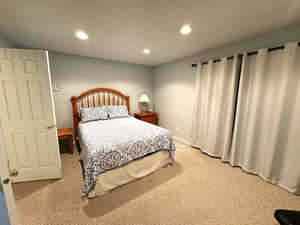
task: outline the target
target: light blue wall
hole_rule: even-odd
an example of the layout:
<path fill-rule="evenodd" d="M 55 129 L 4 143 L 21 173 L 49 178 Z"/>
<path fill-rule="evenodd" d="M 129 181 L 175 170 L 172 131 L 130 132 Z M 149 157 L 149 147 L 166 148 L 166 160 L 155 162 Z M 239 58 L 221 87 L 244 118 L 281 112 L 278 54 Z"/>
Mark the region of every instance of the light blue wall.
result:
<path fill-rule="evenodd" d="M 0 224 L 3 225 L 8 225 L 10 224 L 9 221 L 7 210 L 5 202 L 4 195 L 2 187 L 2 182 L 1 180 L 0 187 Z M 12 48 L 13 46 L 0 32 L 0 48 Z"/>
<path fill-rule="evenodd" d="M 52 82 L 58 81 L 61 87 L 61 91 L 53 93 L 57 123 L 60 128 L 72 127 L 72 109 L 70 100 L 71 96 L 77 95 L 89 89 L 99 87 L 106 87 L 116 89 L 127 95 L 130 95 L 130 104 L 132 112 L 138 112 L 138 99 L 143 94 L 147 94 L 152 101 L 152 90 L 153 68 L 148 66 L 144 66 L 119 62 L 82 56 L 72 55 L 63 53 L 49 52 L 49 59 Z"/>

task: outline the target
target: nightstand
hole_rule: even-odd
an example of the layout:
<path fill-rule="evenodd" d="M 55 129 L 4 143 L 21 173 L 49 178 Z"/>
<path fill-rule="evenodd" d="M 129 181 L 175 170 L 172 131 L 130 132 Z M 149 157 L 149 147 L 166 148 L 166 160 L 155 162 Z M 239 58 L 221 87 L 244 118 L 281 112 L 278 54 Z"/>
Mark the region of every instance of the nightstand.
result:
<path fill-rule="evenodd" d="M 143 120 L 143 121 L 151 123 L 155 125 L 158 125 L 158 117 L 157 113 L 153 112 L 148 112 L 146 113 L 134 113 L 135 118 L 140 119 L 138 120 Z"/>
<path fill-rule="evenodd" d="M 73 154 L 73 132 L 72 128 L 62 128 L 64 129 L 59 129 L 58 132 L 58 137 L 59 141 L 62 140 L 68 140 L 69 148 L 69 153 L 72 154 Z"/>

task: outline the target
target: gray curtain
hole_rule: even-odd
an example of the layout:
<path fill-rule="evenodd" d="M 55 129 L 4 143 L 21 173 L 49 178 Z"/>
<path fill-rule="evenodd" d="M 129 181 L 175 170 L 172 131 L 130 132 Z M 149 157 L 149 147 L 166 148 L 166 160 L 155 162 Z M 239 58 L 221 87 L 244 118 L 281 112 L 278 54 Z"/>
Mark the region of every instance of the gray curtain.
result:
<path fill-rule="evenodd" d="M 202 65 L 201 63 L 198 63 L 195 88 L 194 105 L 192 145 L 199 148 L 204 152 L 212 156 L 221 157 L 223 161 L 228 161 L 228 155 L 232 136 L 235 106 L 237 90 L 239 66 L 239 57 L 235 56 L 232 60 L 225 57 L 221 59 L 221 61 L 214 62 L 211 60 L 206 64 Z"/>
<path fill-rule="evenodd" d="M 269 52 L 267 49 L 262 49 L 255 55 L 248 56 L 244 54 L 242 69 L 239 88 L 237 108 L 232 146 L 230 152 L 230 163 L 234 166 L 240 166 L 246 171 L 260 176 L 267 181 L 281 186 L 291 192 L 296 194 L 300 194 L 300 47 L 295 43 L 291 43 L 286 45 L 284 49 Z"/>

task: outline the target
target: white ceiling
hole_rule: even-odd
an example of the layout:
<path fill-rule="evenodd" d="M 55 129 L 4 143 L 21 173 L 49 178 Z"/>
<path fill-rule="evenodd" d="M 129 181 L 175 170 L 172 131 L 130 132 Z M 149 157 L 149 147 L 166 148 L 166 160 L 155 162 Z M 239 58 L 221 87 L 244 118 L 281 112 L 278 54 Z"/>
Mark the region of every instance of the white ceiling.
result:
<path fill-rule="evenodd" d="M 16 46 L 26 48 L 48 49 L 48 50 L 95 57 L 146 65 L 155 65 L 160 64 L 191 55 L 226 44 L 299 24 L 300 20 L 300 0 L 294 0 L 118 0 L 4 0 L 0 0 L 0 32 L 4 33 Z M 76 30 L 85 30 L 91 38 L 87 41 L 81 41 L 75 38 L 74 34 Z M 184 36 L 179 33 L 180 27 L 186 23 L 191 24 L 193 29 L 190 35 Z M 153 52 L 149 55 L 141 55 L 141 50 L 147 47 Z"/>

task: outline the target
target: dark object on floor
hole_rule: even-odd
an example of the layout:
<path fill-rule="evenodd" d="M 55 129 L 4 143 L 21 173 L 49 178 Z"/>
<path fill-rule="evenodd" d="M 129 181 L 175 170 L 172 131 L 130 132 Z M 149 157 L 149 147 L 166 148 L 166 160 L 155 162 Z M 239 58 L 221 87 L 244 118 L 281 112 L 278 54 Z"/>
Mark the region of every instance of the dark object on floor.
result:
<path fill-rule="evenodd" d="M 274 214 L 274 216 L 279 223 L 281 225 L 300 225 L 300 211 L 291 210 L 277 209 Z"/>

